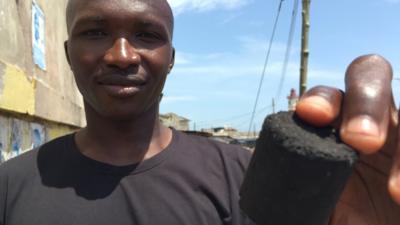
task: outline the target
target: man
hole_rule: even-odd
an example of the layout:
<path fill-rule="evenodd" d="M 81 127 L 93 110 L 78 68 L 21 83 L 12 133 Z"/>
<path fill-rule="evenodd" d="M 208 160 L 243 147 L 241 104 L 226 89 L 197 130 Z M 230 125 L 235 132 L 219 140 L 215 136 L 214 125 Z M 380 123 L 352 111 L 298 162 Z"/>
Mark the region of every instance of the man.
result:
<path fill-rule="evenodd" d="M 83 95 L 88 126 L 74 134 L 59 138 L 0 166 L 0 225 L 54 224 L 67 225 L 79 224 L 92 225 L 128 224 L 149 225 L 165 224 L 170 225 L 224 224 L 239 225 L 252 223 L 241 213 L 238 204 L 239 190 L 250 155 L 246 150 L 197 137 L 189 136 L 162 126 L 158 117 L 159 98 L 166 78 L 174 63 L 174 50 L 172 46 L 173 20 L 171 9 L 165 0 L 69 0 L 67 12 L 68 39 L 65 44 L 66 54 L 80 91 Z M 342 93 L 334 88 L 316 87 L 299 104 L 299 115 L 307 121 L 324 125 L 343 118 L 344 125 L 355 116 L 365 112 L 370 113 L 380 129 L 379 135 L 371 134 L 359 144 L 358 139 L 369 132 L 373 125 L 362 119 L 351 128 L 342 132 L 343 139 L 361 151 L 377 151 L 385 142 L 388 149 L 394 149 L 396 143 L 390 142 L 395 131 L 384 128 L 397 127 L 397 123 L 390 123 L 389 113 L 390 105 L 385 105 L 390 99 L 389 84 L 381 82 L 365 83 L 356 75 L 348 76 L 347 84 L 361 85 L 345 93 L 342 110 Z M 375 196 L 386 195 L 373 189 L 366 195 L 356 193 L 359 184 L 357 175 L 350 183 L 331 221 L 333 225 L 381 224 L 396 225 L 395 220 L 400 213 L 399 208 L 388 199 L 381 199 L 370 207 L 364 204 Z M 386 75 L 387 66 L 380 57 L 370 56 L 361 61 L 375 60 L 379 63 L 356 64 L 368 71 Z M 367 99 L 362 93 L 365 88 L 375 93 L 388 92 L 385 96 L 370 95 Z M 391 189 L 395 200 L 400 198 L 395 184 Z M 359 187 L 369 187 L 377 182 L 368 180 Z M 388 77 L 381 76 L 376 79 L 372 77 L 364 78 L 385 81 Z M 393 207 L 385 214 L 378 213 L 388 207 Z M 323 116 L 326 120 L 315 120 Z M 372 150 L 371 143 L 377 143 Z"/>
<path fill-rule="evenodd" d="M 250 155 L 246 150 L 186 135 L 170 129 L 161 124 L 158 116 L 160 95 L 166 78 L 174 63 L 174 50 L 172 46 L 173 17 L 169 4 L 164 0 L 69 0 L 67 11 L 68 39 L 65 43 L 66 55 L 78 87 L 84 98 L 87 126 L 75 134 L 60 138 L 2 165 L 0 171 L 0 225 L 133 225 L 144 225 L 247 224 L 246 218 L 242 216 L 238 206 L 238 192 Z"/>

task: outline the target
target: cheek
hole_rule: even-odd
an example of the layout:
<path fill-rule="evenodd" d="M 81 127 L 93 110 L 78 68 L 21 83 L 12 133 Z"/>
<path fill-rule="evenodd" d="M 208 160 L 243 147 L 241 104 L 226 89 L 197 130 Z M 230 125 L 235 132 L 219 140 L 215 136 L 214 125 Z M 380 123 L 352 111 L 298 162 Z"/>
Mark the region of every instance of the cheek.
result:
<path fill-rule="evenodd" d="M 90 87 L 91 79 L 92 75 L 96 72 L 97 58 L 95 54 L 91 53 L 89 55 L 88 51 L 83 48 L 79 49 L 80 48 L 71 48 L 70 54 L 70 58 L 71 66 L 75 79 L 78 88 L 82 95 L 86 98 L 92 94 L 89 94 L 91 89 Z"/>
<path fill-rule="evenodd" d="M 164 51 L 160 51 L 152 52 L 151 53 L 146 55 L 146 58 L 143 60 L 146 61 L 148 72 L 150 76 L 151 82 L 152 84 L 150 89 L 148 93 L 147 99 L 153 101 L 154 99 L 158 99 L 160 94 L 161 93 L 169 70 L 169 66 L 171 59 L 171 57 L 169 51 L 165 50 Z"/>
<path fill-rule="evenodd" d="M 151 71 L 151 74 L 153 74 L 151 79 L 153 80 L 154 84 L 155 92 L 160 92 L 164 85 L 169 69 L 168 70 L 169 67 L 167 62 L 164 58 L 164 60 L 157 60 L 159 61 L 154 60 L 153 63 L 153 71 Z"/>
<path fill-rule="evenodd" d="M 168 72 L 169 70 L 169 65 L 171 64 L 172 50 L 168 49 L 161 49 L 158 51 L 153 52 L 148 55 L 148 59 L 147 61 L 152 65 L 149 65 L 152 70 L 153 70 L 152 73 L 158 76 L 164 77 Z"/>
<path fill-rule="evenodd" d="M 73 68 L 75 73 L 76 72 L 80 72 L 78 73 L 84 72 L 86 73 L 90 71 L 95 65 L 96 59 L 94 55 L 90 54 L 83 54 L 85 53 L 80 54 L 79 51 L 71 61 L 71 65 Z"/>
<path fill-rule="evenodd" d="M 70 56 L 71 66 L 74 71 L 74 72 L 78 72 L 80 73 L 82 72 L 87 73 L 92 71 L 96 66 L 101 56 L 100 52 L 95 48 L 92 48 L 88 49 L 87 47 L 83 46 L 78 43 L 79 44 L 72 45 L 76 47 L 71 47 L 69 51 L 70 52 Z"/>

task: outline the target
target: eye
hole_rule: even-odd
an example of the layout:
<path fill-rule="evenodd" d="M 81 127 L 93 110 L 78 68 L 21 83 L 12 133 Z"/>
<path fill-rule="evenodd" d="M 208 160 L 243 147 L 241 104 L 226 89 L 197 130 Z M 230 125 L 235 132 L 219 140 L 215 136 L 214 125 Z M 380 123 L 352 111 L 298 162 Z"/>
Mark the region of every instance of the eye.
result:
<path fill-rule="evenodd" d="M 142 32 L 140 33 L 139 33 L 135 36 L 139 39 L 146 42 L 156 42 L 163 39 L 156 33 L 150 32 Z"/>
<path fill-rule="evenodd" d="M 93 29 L 91 30 L 84 31 L 80 34 L 83 36 L 90 39 L 99 39 L 103 37 L 107 36 L 107 33 L 101 30 L 97 29 Z"/>

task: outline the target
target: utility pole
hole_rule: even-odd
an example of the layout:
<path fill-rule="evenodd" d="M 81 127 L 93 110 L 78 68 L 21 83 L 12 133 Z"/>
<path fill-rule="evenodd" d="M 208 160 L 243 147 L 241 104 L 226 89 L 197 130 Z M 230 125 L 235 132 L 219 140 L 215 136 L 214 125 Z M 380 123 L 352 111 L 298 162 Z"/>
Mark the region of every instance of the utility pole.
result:
<path fill-rule="evenodd" d="M 300 96 L 302 96 L 306 90 L 307 88 L 307 76 L 308 70 L 309 48 L 309 40 L 310 18 L 310 4 L 311 0 L 303 0 L 302 3 L 302 36 L 301 57 L 300 78 Z"/>
<path fill-rule="evenodd" d="M 272 113 L 275 114 L 275 100 L 273 97 L 272 102 Z"/>

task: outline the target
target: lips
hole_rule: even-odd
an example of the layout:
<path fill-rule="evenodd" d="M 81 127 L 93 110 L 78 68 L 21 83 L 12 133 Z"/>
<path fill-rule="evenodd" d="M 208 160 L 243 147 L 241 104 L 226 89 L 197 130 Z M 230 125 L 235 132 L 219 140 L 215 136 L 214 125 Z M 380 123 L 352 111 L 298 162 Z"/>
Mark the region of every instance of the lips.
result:
<path fill-rule="evenodd" d="M 123 76 L 113 74 L 115 75 L 106 75 L 100 76 L 95 79 L 96 83 L 99 85 L 111 96 L 119 98 L 125 98 L 130 97 L 134 95 L 142 90 L 146 84 L 146 80 L 142 77 L 138 75 L 133 75 Z"/>

